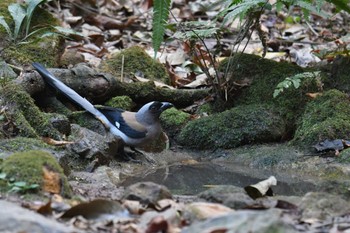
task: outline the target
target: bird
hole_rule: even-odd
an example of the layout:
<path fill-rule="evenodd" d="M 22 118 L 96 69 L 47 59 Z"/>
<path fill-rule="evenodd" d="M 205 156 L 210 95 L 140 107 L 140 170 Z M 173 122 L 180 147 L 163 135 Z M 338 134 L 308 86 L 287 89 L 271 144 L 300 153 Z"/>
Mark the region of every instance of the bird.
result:
<path fill-rule="evenodd" d="M 72 101 L 84 109 L 91 114 L 101 122 L 113 135 L 122 139 L 124 145 L 128 146 L 133 150 L 139 152 L 135 149 L 146 145 L 159 137 L 162 132 L 162 130 L 159 118 L 161 113 L 167 109 L 173 107 L 173 103 L 167 102 L 153 101 L 145 104 L 136 112 L 126 111 L 122 109 L 105 106 L 98 108 L 94 107 L 89 101 L 81 96 L 76 92 L 58 79 L 51 73 L 40 63 L 35 62 L 31 64 L 44 79 L 47 84 L 61 92 Z M 128 155 L 122 154 L 129 160 L 131 159 Z"/>

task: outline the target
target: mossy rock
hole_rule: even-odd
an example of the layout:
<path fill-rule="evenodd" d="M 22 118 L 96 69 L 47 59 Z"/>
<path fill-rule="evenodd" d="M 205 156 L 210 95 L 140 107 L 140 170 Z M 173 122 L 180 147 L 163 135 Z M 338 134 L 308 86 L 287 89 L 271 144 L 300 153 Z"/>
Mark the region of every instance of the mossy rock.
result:
<path fill-rule="evenodd" d="M 331 140 L 338 139 L 349 139 L 350 131 L 350 107 L 349 109 L 350 101 L 348 95 L 338 90 L 334 89 L 327 91 L 322 95 L 311 101 L 306 106 L 305 111 L 298 122 L 298 126 L 293 141 L 294 144 L 302 146 L 310 146 L 327 139 Z"/>
<path fill-rule="evenodd" d="M 46 150 L 54 150 L 54 147 L 51 146 L 45 143 L 40 139 L 32 138 L 18 137 L 14 137 L 16 138 L 12 138 L 0 140 L 0 152 L 5 153 L 11 153 L 24 151 L 31 150 L 45 149 Z"/>
<path fill-rule="evenodd" d="M 337 158 L 336 158 L 338 162 L 344 163 L 348 163 L 346 164 L 350 163 L 350 148 L 349 148 L 342 150 Z"/>
<path fill-rule="evenodd" d="M 168 136 L 173 137 L 177 135 L 190 119 L 191 115 L 175 108 L 170 108 L 163 112 L 160 117 L 162 128 L 167 132 Z"/>
<path fill-rule="evenodd" d="M 183 129 L 179 135 L 178 140 L 180 144 L 190 148 L 206 149 L 219 148 L 233 148 L 241 145 L 266 142 L 273 142 L 280 141 L 284 135 L 286 130 L 285 120 L 269 105 L 256 105 L 242 105 L 223 112 L 205 117 L 189 122 Z"/>
<path fill-rule="evenodd" d="M 327 78 L 325 79 L 324 84 L 326 88 L 332 88 L 340 90 L 344 92 L 349 93 L 350 91 L 350 81 L 349 77 L 350 71 L 350 56 L 337 56 L 334 61 L 331 68 L 331 75 Z"/>
<path fill-rule="evenodd" d="M 25 41 L 26 43 L 17 43 L 21 41 L 14 42 L 10 42 L 7 33 L 1 25 L 0 28 L 0 34 L 2 38 L 0 45 L 2 44 L 4 48 L 1 54 L 2 58 L 10 63 L 19 65 L 28 64 L 35 61 L 36 62 L 44 63 L 45 65 L 53 67 L 58 65 L 60 56 L 63 51 L 62 49 L 64 41 L 62 37 L 57 35 L 53 35 L 49 37 L 40 38 L 40 35 L 45 32 L 52 31 L 48 26 L 59 26 L 60 24 L 58 19 L 44 9 L 37 7 L 34 13 L 35 17 L 33 17 L 30 25 L 30 29 L 29 33 L 42 27 L 44 21 L 47 28 L 43 32 L 34 34 Z M 4 16 L 6 21 L 13 31 L 13 20 L 8 11 L 7 6 L 17 1 L 9 1 L 1 1 L 0 6 L 0 15 Z"/>
<path fill-rule="evenodd" d="M 105 103 L 105 105 L 116 108 L 124 109 L 125 110 L 130 111 L 134 108 L 135 104 L 129 96 L 117 96 L 112 98 Z"/>
<path fill-rule="evenodd" d="M 124 50 L 121 52 L 115 55 L 101 64 L 101 67 L 103 71 L 114 74 L 116 77 L 120 77 L 121 71 L 123 66 L 123 73 L 125 77 L 133 77 L 136 72 L 141 71 L 144 75 L 145 78 L 152 80 L 158 80 L 163 82 L 169 84 L 169 76 L 165 68 L 162 64 L 157 61 L 153 59 L 140 47 L 136 46 Z M 124 57 L 124 67 L 122 61 Z"/>
<path fill-rule="evenodd" d="M 86 128 L 95 132 L 102 135 L 105 135 L 106 131 L 106 129 L 100 121 L 99 121 L 93 116 L 89 113 L 85 111 L 77 111 L 70 114 L 69 118 L 71 123 L 73 123 L 77 124 L 82 127 Z M 73 139 L 71 134 L 70 136 L 71 140 L 74 140 L 74 137 Z"/>
<path fill-rule="evenodd" d="M 13 136 L 33 137 L 33 138 L 41 136 L 46 137 L 50 137 L 56 139 L 60 139 L 60 133 L 54 128 L 50 122 L 50 115 L 42 112 L 40 110 L 35 104 L 33 100 L 29 94 L 24 91 L 22 87 L 11 82 L 4 87 L 0 89 L 0 104 L 6 107 L 5 115 L 8 121 L 12 122 L 14 126 L 12 132 Z"/>
<path fill-rule="evenodd" d="M 15 180 L 16 182 L 23 181 L 30 185 L 31 184 L 39 184 L 42 190 L 46 191 L 54 189 L 58 191 L 59 194 L 66 196 L 71 196 L 71 189 L 68 183 L 67 177 L 64 175 L 63 170 L 60 166 L 56 160 L 50 153 L 38 150 L 32 150 L 28 151 L 15 153 L 10 156 L 3 161 L 0 168 L 1 172 L 5 173 L 7 177 Z M 45 168 L 52 177 L 45 177 L 46 175 Z M 57 185 L 57 187 L 50 187 L 50 185 Z M 59 178 L 56 181 L 53 177 Z M 52 191 L 53 193 L 57 192 Z"/>
<path fill-rule="evenodd" d="M 305 93 L 319 91 L 319 83 L 315 80 L 307 80 L 303 81 L 298 89 L 291 87 L 287 89 L 277 97 L 273 99 L 273 93 L 279 83 L 291 76 L 308 71 L 298 66 L 284 62 L 278 62 L 260 57 L 255 55 L 245 54 L 236 54 L 233 58 L 224 60 L 220 65 L 220 70 L 224 71 L 229 61 L 233 64 L 229 72 L 232 76 L 230 79 L 230 83 L 234 82 L 241 83 L 241 82 L 250 84 L 248 86 L 243 88 L 239 91 L 235 91 L 235 96 L 229 96 L 228 102 L 236 106 L 241 105 L 266 103 L 273 104 L 285 118 L 290 128 L 294 126 L 295 119 L 303 112 L 303 108 L 308 100 Z"/>

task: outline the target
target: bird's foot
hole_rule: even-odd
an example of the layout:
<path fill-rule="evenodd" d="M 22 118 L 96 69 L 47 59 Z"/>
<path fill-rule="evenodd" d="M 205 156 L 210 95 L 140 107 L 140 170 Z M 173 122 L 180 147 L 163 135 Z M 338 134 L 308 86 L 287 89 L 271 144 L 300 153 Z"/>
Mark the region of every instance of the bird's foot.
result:
<path fill-rule="evenodd" d="M 124 160 L 130 162 L 136 163 L 140 163 L 141 165 L 142 161 L 140 160 L 135 158 L 135 153 L 131 152 L 126 152 L 125 150 L 122 154 L 123 161 Z"/>
<path fill-rule="evenodd" d="M 146 153 L 141 152 L 143 151 L 138 150 L 134 147 L 130 147 L 130 149 L 138 155 L 143 156 L 148 163 L 152 164 L 156 164 L 156 161 L 150 156 Z"/>

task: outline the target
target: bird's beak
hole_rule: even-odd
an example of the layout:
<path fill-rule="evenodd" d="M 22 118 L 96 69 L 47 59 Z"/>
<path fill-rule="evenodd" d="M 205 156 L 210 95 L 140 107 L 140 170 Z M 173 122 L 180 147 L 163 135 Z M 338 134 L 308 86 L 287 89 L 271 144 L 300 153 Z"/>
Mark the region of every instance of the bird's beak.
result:
<path fill-rule="evenodd" d="M 160 109 L 162 110 L 160 111 L 164 111 L 169 108 L 174 107 L 174 105 L 168 102 L 162 102 L 162 105 Z"/>

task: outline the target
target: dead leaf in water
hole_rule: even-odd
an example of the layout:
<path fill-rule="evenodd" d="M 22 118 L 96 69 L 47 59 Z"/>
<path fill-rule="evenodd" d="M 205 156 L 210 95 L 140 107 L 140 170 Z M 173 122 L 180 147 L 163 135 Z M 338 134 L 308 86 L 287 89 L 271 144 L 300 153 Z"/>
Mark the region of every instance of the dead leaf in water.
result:
<path fill-rule="evenodd" d="M 271 176 L 267 179 L 259 182 L 259 183 L 252 185 L 247 186 L 244 188 L 246 192 L 252 199 L 256 199 L 265 196 L 273 196 L 273 192 L 271 188 L 271 186 L 273 186 L 277 185 L 277 181 L 275 177 L 273 176 Z"/>

